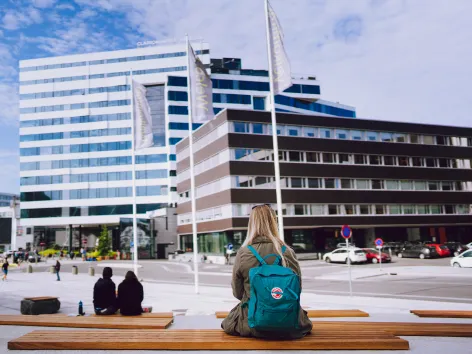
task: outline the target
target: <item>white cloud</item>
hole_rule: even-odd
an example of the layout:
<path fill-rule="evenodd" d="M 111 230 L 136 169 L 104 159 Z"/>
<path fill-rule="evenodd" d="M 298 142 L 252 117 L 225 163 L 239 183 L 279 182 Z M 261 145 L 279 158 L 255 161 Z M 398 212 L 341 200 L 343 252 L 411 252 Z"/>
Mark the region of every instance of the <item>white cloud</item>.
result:
<path fill-rule="evenodd" d="M 0 115 L 0 124 L 11 125 L 17 125 L 19 113 L 18 108 L 18 86 L 13 83 L 4 83 L 0 82 L 0 108 L 1 106 Z"/>
<path fill-rule="evenodd" d="M 19 169 L 20 165 L 19 160 L 18 149 L 0 149 L 0 164 L 2 167 L 0 170 L 0 180 L 1 182 L 0 191 L 4 192 L 13 193 L 19 193 Z"/>
<path fill-rule="evenodd" d="M 56 0 L 32 0 L 34 6 L 40 8 L 48 8 L 53 6 L 56 2 Z"/>
<path fill-rule="evenodd" d="M 56 6 L 55 5 L 55 9 L 60 10 L 66 10 L 75 11 L 75 7 L 73 5 L 69 4 L 61 4 Z"/>
<path fill-rule="evenodd" d="M 3 28 L 7 30 L 16 30 L 25 26 L 28 26 L 35 23 L 42 23 L 42 18 L 40 12 L 36 9 L 32 7 L 24 9 L 21 9 L 17 11 L 13 10 L 8 10 L 4 15 L 2 20 L 3 24 Z"/>

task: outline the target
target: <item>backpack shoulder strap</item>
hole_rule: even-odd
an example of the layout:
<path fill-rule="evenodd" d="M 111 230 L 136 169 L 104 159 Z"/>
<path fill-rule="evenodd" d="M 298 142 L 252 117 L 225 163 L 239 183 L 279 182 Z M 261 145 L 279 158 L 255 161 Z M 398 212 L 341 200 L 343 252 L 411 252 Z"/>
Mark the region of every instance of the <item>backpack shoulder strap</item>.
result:
<path fill-rule="evenodd" d="M 250 245 L 247 246 L 248 248 L 253 254 L 262 265 L 267 265 L 266 261 L 262 258 L 254 248 Z"/>

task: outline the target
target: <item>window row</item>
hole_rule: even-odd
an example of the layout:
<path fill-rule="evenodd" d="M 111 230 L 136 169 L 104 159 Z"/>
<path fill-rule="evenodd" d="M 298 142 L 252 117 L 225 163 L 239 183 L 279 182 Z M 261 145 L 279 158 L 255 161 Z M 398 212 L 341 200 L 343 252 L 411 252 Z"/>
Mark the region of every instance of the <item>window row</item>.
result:
<path fill-rule="evenodd" d="M 417 144 L 438 145 L 452 145 L 461 146 L 461 141 L 459 137 L 425 135 L 401 133 L 370 131 L 346 129 L 315 127 L 288 125 L 277 125 L 277 134 L 280 136 L 303 137 L 329 139 L 352 140 L 382 142 L 392 142 Z M 272 135 L 272 129 L 270 124 L 259 123 L 233 122 L 232 132 L 239 133 L 259 134 L 268 135 Z M 467 145 L 472 147 L 472 138 L 467 138 Z"/>
<path fill-rule="evenodd" d="M 106 93 L 129 91 L 130 89 L 130 85 L 119 85 L 115 86 L 103 87 L 88 88 L 56 91 L 43 92 L 24 94 L 20 94 L 20 100 L 26 100 L 47 98 L 60 97 L 65 97 L 70 96 L 92 94 L 101 93 L 108 92 Z"/>
<path fill-rule="evenodd" d="M 114 121 L 127 120 L 131 119 L 131 113 L 116 113 L 114 114 L 93 115 L 79 116 L 70 117 L 54 118 L 32 120 L 20 121 L 20 128 L 24 128 L 44 126 L 48 126 L 70 124 L 74 124 L 89 123 L 105 121 Z"/>
<path fill-rule="evenodd" d="M 82 103 L 69 104 L 48 106 L 32 107 L 20 108 L 20 114 L 35 113 L 40 113 L 58 111 L 73 110 L 77 109 L 92 108 L 115 107 L 116 106 L 125 106 L 130 105 L 130 100 L 126 99 L 127 100 L 102 101 L 98 102 Z"/>
<path fill-rule="evenodd" d="M 213 103 L 220 103 L 243 104 L 251 104 L 251 95 L 227 94 L 217 93 L 213 93 Z M 168 91 L 168 100 L 173 101 L 181 101 L 188 102 L 188 96 L 187 92 L 181 91 Z"/>
<path fill-rule="evenodd" d="M 275 95 L 275 103 L 282 105 L 301 109 L 305 110 L 327 114 L 334 116 L 356 118 L 356 111 L 341 108 L 318 103 L 316 102 L 308 102 L 304 100 L 296 98 L 289 97 L 281 95 Z"/>
<path fill-rule="evenodd" d="M 199 162 L 195 165 L 194 170 L 194 175 L 198 175 L 213 168 L 230 160 L 230 150 L 226 149 L 214 155 L 209 158 Z M 186 180 L 190 178 L 190 170 L 186 169 L 177 175 L 177 182 L 179 183 Z"/>
<path fill-rule="evenodd" d="M 139 56 L 118 58 L 97 60 L 88 61 L 88 66 L 89 65 L 99 65 L 115 63 L 130 62 L 146 60 L 151 60 L 165 58 L 169 58 L 182 57 L 186 56 L 186 52 L 176 52 L 172 53 L 154 54 Z M 46 70 L 65 68 L 85 66 L 87 65 L 86 60 L 81 62 L 68 63 L 56 64 L 51 64 L 38 66 L 24 67 L 20 68 L 20 72 L 24 72 Z M 209 50 L 197 50 L 195 53 L 198 55 L 203 54 L 209 54 Z"/>
<path fill-rule="evenodd" d="M 132 171 L 125 171 L 123 172 L 91 173 L 87 174 L 74 174 L 43 176 L 20 177 L 20 186 L 42 185 L 72 183 L 97 182 L 106 182 L 128 180 L 132 179 Z M 158 170 L 150 170 L 136 171 L 136 179 L 153 179 L 166 178 L 169 174 L 167 170 L 162 169 Z"/>
<path fill-rule="evenodd" d="M 44 170 L 67 168 L 77 168 L 96 167 L 105 166 L 128 165 L 132 164 L 131 156 L 124 156 L 120 157 L 114 157 L 92 158 L 84 159 L 62 160 L 48 161 L 28 162 L 20 163 L 20 171 Z M 155 154 L 151 155 L 136 155 L 136 164 L 146 164 L 167 162 L 167 154 Z"/>
<path fill-rule="evenodd" d="M 472 159 L 456 159 L 444 158 L 399 156 L 379 155 L 350 154 L 325 152 L 327 153 L 313 152 L 291 151 L 279 151 L 279 160 L 282 162 L 295 162 L 310 163 L 333 164 L 365 165 L 384 166 L 420 167 L 437 168 L 471 168 Z M 249 149 L 238 149 L 233 149 L 232 159 L 236 160 L 253 161 L 273 161 L 273 153 L 271 150 Z"/>
<path fill-rule="evenodd" d="M 133 214 L 133 206 L 130 204 L 126 205 L 116 205 L 94 206 L 73 207 L 55 208 L 25 209 L 21 209 L 21 219 L 36 218 L 65 217 L 92 216 L 113 215 L 120 215 Z M 159 209 L 168 206 L 165 204 L 137 204 L 137 210 L 138 214 L 144 214 L 148 211 Z"/>
<path fill-rule="evenodd" d="M 20 201 L 25 202 L 45 201 L 54 200 L 65 200 L 84 199 L 107 198 L 113 198 L 132 197 L 132 187 L 116 187 L 112 188 L 99 188 L 81 189 L 57 191 L 26 192 L 20 192 Z M 136 189 L 136 196 L 154 196 L 167 195 L 167 186 L 138 186 Z"/>
<path fill-rule="evenodd" d="M 281 177 L 281 188 L 324 189 L 347 189 L 370 190 L 392 190 L 415 191 L 460 191 L 467 190 L 467 182 L 455 181 L 395 180 L 371 179 L 328 178 L 305 177 Z M 269 176 L 233 176 L 232 187 L 237 188 L 275 188 L 275 177 Z"/>
<path fill-rule="evenodd" d="M 168 112 L 169 114 L 180 115 L 188 115 L 188 107 L 186 106 L 179 106 L 169 105 L 168 108 Z M 214 107 L 213 110 L 215 115 L 219 113 L 223 108 L 218 108 Z"/>
<path fill-rule="evenodd" d="M 168 124 L 170 130 L 189 130 L 189 124 L 187 123 L 172 122 Z M 195 130 L 199 128 L 202 124 L 203 123 L 193 123 L 192 126 L 193 130 Z"/>
<path fill-rule="evenodd" d="M 127 135 L 131 134 L 131 128 L 110 128 L 108 129 L 100 129 L 80 131 L 63 132 L 51 133 L 35 134 L 25 135 L 20 135 L 20 142 L 42 141 L 47 140 L 56 140 L 65 139 L 80 138 L 97 137 L 106 136 Z"/>
<path fill-rule="evenodd" d="M 470 214 L 470 205 L 465 205 L 461 204 L 457 205 L 452 204 L 448 205 L 435 204 L 431 205 L 425 204 L 389 204 L 387 205 L 381 204 L 292 204 L 282 204 L 283 215 L 290 216 L 334 216 L 339 215 L 343 216 L 358 215 L 427 215 L 456 214 Z M 249 217 L 253 204 L 235 204 L 233 210 L 233 216 L 242 217 Z M 275 203 L 271 207 L 276 211 L 277 209 Z"/>
<path fill-rule="evenodd" d="M 98 143 L 84 144 L 64 145 L 58 146 L 40 147 L 24 148 L 20 148 L 20 156 L 34 156 L 56 154 L 82 153 L 87 152 L 99 152 L 106 151 L 127 150 L 131 149 L 131 141 L 125 141 L 123 142 L 116 142 Z"/>

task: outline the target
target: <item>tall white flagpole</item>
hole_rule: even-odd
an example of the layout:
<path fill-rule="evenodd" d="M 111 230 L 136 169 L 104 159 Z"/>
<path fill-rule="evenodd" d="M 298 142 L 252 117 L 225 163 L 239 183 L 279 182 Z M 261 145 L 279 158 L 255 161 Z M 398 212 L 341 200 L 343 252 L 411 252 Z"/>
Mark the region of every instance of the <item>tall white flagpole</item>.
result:
<path fill-rule="evenodd" d="M 138 250 L 137 227 L 137 220 L 136 189 L 136 185 L 135 150 L 135 120 L 134 97 L 134 89 L 132 69 L 130 70 L 131 88 L 131 93 L 132 127 L 131 131 L 132 135 L 132 185 L 133 209 L 133 250 L 134 258 L 133 256 L 134 272 L 138 278 Z"/>
<path fill-rule="evenodd" d="M 189 135 L 190 178 L 191 182 L 191 197 L 192 219 L 193 243 L 194 273 L 195 291 L 198 295 L 199 291 L 199 285 L 198 262 L 198 248 L 197 231 L 196 208 L 196 190 L 195 185 L 194 164 L 193 141 L 193 129 L 192 108 L 192 104 L 190 76 L 190 64 L 191 66 L 189 47 L 189 39 L 186 33 L 187 57 L 187 83 L 188 105 L 188 113 Z"/>
<path fill-rule="evenodd" d="M 276 194 L 279 234 L 281 239 L 284 240 L 284 227 L 283 222 L 282 201 L 280 177 L 279 155 L 278 144 L 275 103 L 274 87 L 273 76 L 273 67 L 270 40 L 270 32 L 269 19 L 268 0 L 265 0 L 266 31 L 267 47 L 269 66 L 270 99 L 271 103 L 271 113 L 272 133 L 274 157 L 275 180 L 276 184 Z"/>

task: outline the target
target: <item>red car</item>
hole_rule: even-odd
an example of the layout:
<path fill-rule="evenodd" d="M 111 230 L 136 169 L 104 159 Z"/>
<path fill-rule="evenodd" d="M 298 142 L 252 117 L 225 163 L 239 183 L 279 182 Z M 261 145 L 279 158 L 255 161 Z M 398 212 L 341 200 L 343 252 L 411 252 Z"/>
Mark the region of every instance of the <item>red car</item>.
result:
<path fill-rule="evenodd" d="M 427 243 L 428 246 L 433 247 L 435 248 L 437 252 L 440 257 L 447 257 L 451 256 L 451 253 L 448 247 L 442 244 L 431 243 Z"/>
<path fill-rule="evenodd" d="M 375 264 L 379 262 L 380 260 L 379 251 L 375 249 L 369 248 L 365 248 L 362 250 L 366 253 L 367 261 Z M 391 259 L 389 255 L 385 253 L 381 253 L 382 261 L 382 263 L 386 263 L 391 262 Z"/>

